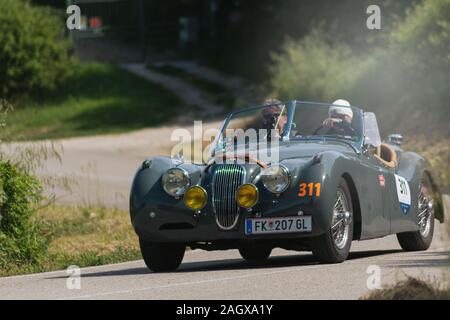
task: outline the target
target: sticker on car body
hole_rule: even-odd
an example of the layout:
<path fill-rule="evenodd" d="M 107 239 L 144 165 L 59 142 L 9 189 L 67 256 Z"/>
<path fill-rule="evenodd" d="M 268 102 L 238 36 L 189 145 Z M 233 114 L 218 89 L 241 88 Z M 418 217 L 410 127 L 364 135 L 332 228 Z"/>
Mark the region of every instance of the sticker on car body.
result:
<path fill-rule="evenodd" d="M 411 197 L 409 185 L 406 179 L 398 175 L 395 175 L 396 186 L 397 194 L 401 209 L 404 214 L 408 214 L 411 206 Z"/>
<path fill-rule="evenodd" d="M 384 175 L 379 175 L 379 183 L 381 187 L 385 187 L 385 179 Z"/>

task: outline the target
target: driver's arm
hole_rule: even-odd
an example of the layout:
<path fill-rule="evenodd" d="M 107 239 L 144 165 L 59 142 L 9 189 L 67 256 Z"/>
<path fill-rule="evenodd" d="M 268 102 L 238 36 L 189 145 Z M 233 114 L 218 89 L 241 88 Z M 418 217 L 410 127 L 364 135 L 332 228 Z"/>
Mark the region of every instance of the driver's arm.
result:
<path fill-rule="evenodd" d="M 349 123 L 346 121 L 342 120 L 341 122 L 336 124 L 338 126 L 344 130 L 344 132 L 354 134 L 356 135 L 356 133 L 352 126 L 351 127 L 351 123 Z"/>

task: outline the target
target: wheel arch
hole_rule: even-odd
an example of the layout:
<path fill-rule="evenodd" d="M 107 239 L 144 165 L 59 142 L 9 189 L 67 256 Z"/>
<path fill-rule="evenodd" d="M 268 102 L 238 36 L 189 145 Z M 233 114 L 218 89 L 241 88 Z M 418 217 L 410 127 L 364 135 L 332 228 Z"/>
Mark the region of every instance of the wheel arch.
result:
<path fill-rule="evenodd" d="M 353 240 L 359 240 L 361 236 L 362 228 L 362 220 L 360 204 L 359 200 L 359 196 L 353 179 L 349 173 L 344 173 L 342 176 L 346 182 L 349 188 L 353 210 L 353 222 L 354 220 L 353 227 Z"/>

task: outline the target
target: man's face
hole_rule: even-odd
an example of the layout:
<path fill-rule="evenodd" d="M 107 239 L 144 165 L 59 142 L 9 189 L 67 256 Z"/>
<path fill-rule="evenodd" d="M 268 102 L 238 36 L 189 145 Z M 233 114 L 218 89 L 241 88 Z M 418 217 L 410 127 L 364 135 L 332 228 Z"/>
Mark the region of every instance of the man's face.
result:
<path fill-rule="evenodd" d="M 345 121 L 348 123 L 351 123 L 352 119 L 350 116 L 334 112 L 331 114 L 331 118 L 344 120 Z"/>
<path fill-rule="evenodd" d="M 285 113 L 283 111 L 283 115 L 282 112 L 283 108 L 281 106 L 275 105 L 277 106 L 271 106 L 267 108 L 264 112 L 264 117 L 267 123 L 269 123 L 272 125 L 274 125 L 278 123 L 278 128 L 276 129 L 283 129 L 283 128 L 287 121 L 287 117 Z"/>
<path fill-rule="evenodd" d="M 286 109 L 279 105 L 273 105 L 264 110 L 263 115 L 266 125 L 269 129 L 275 129 L 276 131 L 276 136 L 279 136 L 278 137 L 282 134 L 284 129 L 287 122 L 287 116 L 285 110 Z"/>

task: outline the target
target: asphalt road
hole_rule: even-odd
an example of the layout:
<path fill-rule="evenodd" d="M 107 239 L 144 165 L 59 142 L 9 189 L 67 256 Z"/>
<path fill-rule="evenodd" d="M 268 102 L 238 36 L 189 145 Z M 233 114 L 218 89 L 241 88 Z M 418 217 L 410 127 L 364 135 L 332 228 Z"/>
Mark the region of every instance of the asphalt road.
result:
<path fill-rule="evenodd" d="M 450 247 L 444 245 L 441 239 L 441 224 L 437 226 L 432 248 L 427 251 L 406 253 L 401 251 L 395 236 L 360 242 L 354 242 L 350 258 L 342 264 L 328 265 L 317 264 L 310 253 L 301 253 L 277 249 L 266 263 L 254 265 L 250 264 L 241 259 L 236 250 L 218 252 L 188 251 L 182 264 L 178 271 L 170 273 L 153 273 L 146 268 L 142 260 L 112 265 L 81 269 L 80 289 L 68 289 L 67 282 L 74 284 L 65 271 L 0 278 L 0 299 L 220 299 L 357 299 L 370 292 L 366 283 L 377 284 L 368 272 L 379 269 L 381 286 L 409 275 L 440 281 L 450 270 Z"/>

